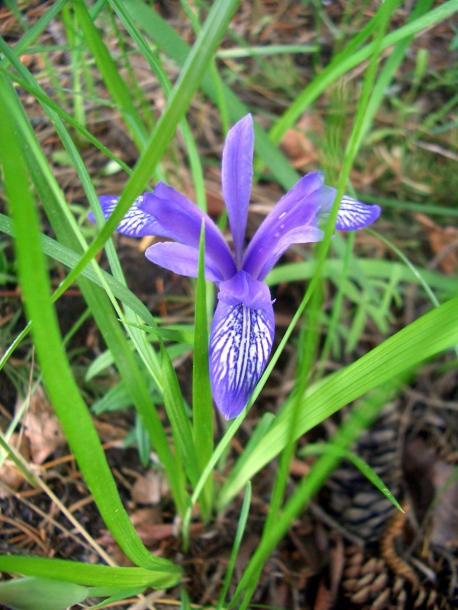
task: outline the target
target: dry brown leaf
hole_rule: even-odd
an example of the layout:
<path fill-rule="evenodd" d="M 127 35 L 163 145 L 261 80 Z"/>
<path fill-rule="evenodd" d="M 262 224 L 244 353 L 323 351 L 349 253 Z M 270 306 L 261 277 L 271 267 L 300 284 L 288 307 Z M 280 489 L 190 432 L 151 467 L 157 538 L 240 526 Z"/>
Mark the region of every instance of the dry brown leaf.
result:
<path fill-rule="evenodd" d="M 57 448 L 64 446 L 66 442 L 60 423 L 56 415 L 42 389 L 38 387 L 34 394 L 30 398 L 29 404 L 25 415 L 23 419 L 23 423 L 25 430 L 25 434 L 29 440 L 31 456 L 34 463 L 39 464 L 43 463 L 50 454 L 54 452 Z M 23 400 L 16 405 L 16 410 L 20 409 Z"/>
<path fill-rule="evenodd" d="M 160 513 L 157 509 L 149 508 L 141 508 L 128 515 L 140 539 L 146 547 L 151 547 L 163 540 L 172 537 L 176 537 L 179 533 L 179 526 L 175 523 L 159 523 L 161 518 Z M 102 545 L 111 546 L 116 544 L 111 532 L 106 532 L 103 536 L 97 539 L 97 542 Z M 200 523 L 193 523 L 190 527 L 190 534 L 195 535 L 201 533 L 205 527 Z"/>
<path fill-rule="evenodd" d="M 281 141 L 281 146 L 286 155 L 292 162 L 292 166 L 296 168 L 315 162 L 317 157 L 313 144 L 302 131 L 292 128 L 287 130 Z"/>
<path fill-rule="evenodd" d="M 321 580 L 319 585 L 315 600 L 314 606 L 314 610 L 330 610 L 333 606 L 333 597 L 331 592 Z"/>
<path fill-rule="evenodd" d="M 305 476 L 309 474 L 311 468 L 311 464 L 297 458 L 293 458 L 292 462 L 291 460 L 290 471 L 291 475 L 301 477 Z"/>
<path fill-rule="evenodd" d="M 154 470 L 149 470 L 146 475 L 138 478 L 135 482 L 132 488 L 131 495 L 133 501 L 139 504 L 158 504 L 164 494 L 166 494 L 169 488 L 168 485 L 167 480 Z"/>
<path fill-rule="evenodd" d="M 417 221 L 421 224 L 428 236 L 432 250 L 436 255 L 442 252 L 451 245 L 454 241 L 458 239 L 458 228 L 452 226 L 442 227 L 434 223 L 434 221 L 427 216 L 419 213 L 416 216 Z M 458 246 L 441 259 L 439 264 L 445 274 L 452 274 L 458 267 Z"/>
<path fill-rule="evenodd" d="M 6 458 L 0 469 L 0 481 L 10 488 L 15 491 L 18 490 L 24 480 L 24 476 L 20 473 L 14 464 L 11 459 Z M 27 461 L 30 459 L 30 448 L 28 440 L 22 435 L 20 442 L 19 451 Z M 13 433 L 9 442 L 11 446 L 17 447 L 19 440 L 19 434 Z M 0 500 L 11 495 L 10 491 L 1 485 L 0 486 Z"/>

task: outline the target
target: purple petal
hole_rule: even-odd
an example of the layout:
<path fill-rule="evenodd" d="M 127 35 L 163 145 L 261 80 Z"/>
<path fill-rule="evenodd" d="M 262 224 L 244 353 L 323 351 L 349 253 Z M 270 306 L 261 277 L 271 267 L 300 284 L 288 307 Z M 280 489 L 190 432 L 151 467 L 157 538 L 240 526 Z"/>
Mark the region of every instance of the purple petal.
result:
<path fill-rule="evenodd" d="M 144 195 L 140 195 L 134 202 L 118 226 L 116 232 L 133 237 L 141 237 L 155 235 L 163 235 L 163 230 L 155 218 L 148 213 L 138 208 L 143 203 Z M 100 196 L 99 200 L 105 219 L 110 217 L 120 198 L 119 196 Z M 94 214 L 90 212 L 87 217 L 91 222 L 95 222 Z"/>
<path fill-rule="evenodd" d="M 145 256 L 152 262 L 178 274 L 190 277 L 197 277 L 198 273 L 198 269 L 199 251 L 189 246 L 168 242 L 166 243 L 159 243 L 149 247 L 145 252 Z M 220 271 L 208 260 L 205 266 L 205 279 L 209 281 L 218 282 L 223 280 Z"/>
<path fill-rule="evenodd" d="M 220 277 L 227 279 L 233 276 L 236 272 L 235 264 L 228 246 L 223 236 L 215 224 L 208 215 L 204 214 L 198 207 L 177 191 L 163 183 L 159 183 L 152 193 L 146 193 L 142 204 L 142 210 L 153 216 L 163 228 L 161 235 L 172 239 L 197 250 L 199 249 L 200 237 L 202 222 L 205 222 L 205 237 L 206 245 L 205 252 L 207 261 L 219 270 Z"/>
<path fill-rule="evenodd" d="M 221 176 L 223 197 L 227 208 L 230 227 L 233 238 L 236 266 L 240 268 L 246 228 L 253 170 L 252 166 L 253 158 L 254 135 L 253 131 L 252 116 L 248 114 L 234 125 L 229 131 L 226 138 L 222 159 L 222 172 Z"/>
<path fill-rule="evenodd" d="M 285 234 L 275 245 L 270 253 L 270 256 L 266 258 L 264 264 L 260 270 L 258 276 L 258 280 L 263 280 L 268 274 L 282 255 L 291 245 L 301 243 L 311 243 L 321 241 L 324 235 L 323 231 L 314 226 L 307 226 L 294 229 Z"/>
<path fill-rule="evenodd" d="M 249 274 L 242 270 L 237 273 L 234 277 L 229 280 L 222 282 L 219 287 L 218 299 L 228 305 L 237 305 L 241 303 L 247 307 L 253 309 L 261 309 L 265 306 L 270 306 L 272 303 L 270 292 L 267 285 L 264 282 L 252 279 Z"/>
<path fill-rule="evenodd" d="M 248 292 L 251 299 L 258 290 L 258 295 L 255 300 L 257 307 L 250 307 L 242 302 L 231 304 L 220 299 L 214 317 L 211 332 L 209 353 L 210 375 L 214 399 L 217 406 L 227 419 L 238 416 L 247 403 L 264 370 L 271 351 L 274 335 L 274 316 L 268 288 L 264 283 L 251 280 L 257 284 L 263 284 L 265 288 L 249 287 Z M 225 286 L 226 298 L 231 291 Z M 232 300 L 236 300 L 237 295 L 232 293 Z M 222 284 L 229 284 L 231 280 Z"/>
<path fill-rule="evenodd" d="M 331 206 L 336 190 L 323 185 L 323 172 L 315 172 L 305 176 L 277 203 L 256 232 L 247 249 L 242 266 L 253 278 L 262 279 L 267 275 L 271 268 L 288 246 L 283 247 L 285 243 L 284 237 L 297 229 L 303 230 L 310 226 L 314 227 L 316 223 L 315 218 L 323 207 L 327 208 Z M 303 241 L 316 241 L 316 233 L 312 231 L 310 235 L 305 231 L 303 235 Z M 299 243 L 299 233 L 295 234 L 294 240 L 290 239 L 289 243 Z"/>
<path fill-rule="evenodd" d="M 351 231 L 364 228 L 376 221 L 380 215 L 382 209 L 377 205 L 371 205 L 365 204 L 347 196 L 344 196 L 341 201 L 336 222 L 336 229 L 342 231 Z"/>

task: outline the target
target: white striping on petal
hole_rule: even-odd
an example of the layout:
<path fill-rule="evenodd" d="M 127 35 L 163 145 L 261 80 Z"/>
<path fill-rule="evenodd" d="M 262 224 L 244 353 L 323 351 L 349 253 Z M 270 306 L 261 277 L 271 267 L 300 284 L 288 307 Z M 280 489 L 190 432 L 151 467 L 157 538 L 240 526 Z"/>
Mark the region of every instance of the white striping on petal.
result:
<path fill-rule="evenodd" d="M 227 417 L 233 417 L 242 410 L 262 374 L 269 356 L 272 344 L 272 333 L 267 316 L 263 310 L 251 309 L 242 304 L 228 307 L 227 315 L 212 329 L 210 356 L 210 366 L 212 373 L 212 383 L 219 396 L 224 396 L 228 405 L 233 405 L 238 412 L 234 413 L 230 410 L 230 406 L 223 411 Z"/>
<path fill-rule="evenodd" d="M 144 212 L 137 207 L 143 202 L 143 194 L 136 199 L 123 218 L 117 228 L 117 232 L 134 237 L 139 237 L 144 236 L 143 231 L 144 228 L 151 225 L 153 220 L 150 214 Z M 113 212 L 119 200 L 119 197 L 104 197 L 101 202 L 105 218 L 108 218 Z M 154 233 L 147 233 L 150 235 Z"/>
<path fill-rule="evenodd" d="M 369 205 L 358 201 L 348 196 L 344 196 L 341 201 L 336 223 L 336 229 L 343 231 L 350 231 L 366 227 L 377 219 L 380 214 L 380 208 L 376 205 Z"/>

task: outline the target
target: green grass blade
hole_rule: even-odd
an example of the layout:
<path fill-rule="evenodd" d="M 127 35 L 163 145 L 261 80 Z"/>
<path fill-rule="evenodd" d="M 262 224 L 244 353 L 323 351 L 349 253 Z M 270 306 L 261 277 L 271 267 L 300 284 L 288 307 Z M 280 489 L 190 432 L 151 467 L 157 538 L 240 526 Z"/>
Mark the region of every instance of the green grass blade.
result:
<path fill-rule="evenodd" d="M 184 65 L 190 52 L 190 48 L 164 19 L 154 11 L 147 7 L 143 0 L 125 0 L 123 4 L 128 8 L 129 12 L 140 28 L 153 40 L 172 58 L 180 65 Z M 273 144 L 263 129 L 255 121 L 254 125 L 255 137 L 255 149 L 256 153 L 270 169 L 272 173 L 280 184 L 286 189 L 290 188 L 300 177 L 280 150 Z M 222 84 L 223 92 L 230 118 L 234 122 L 246 115 L 250 110 L 227 85 Z M 202 80 L 201 86 L 204 91 L 217 105 L 220 95 L 210 70 L 208 70 Z"/>
<path fill-rule="evenodd" d="M 331 83 L 335 82 L 338 78 L 369 58 L 374 53 L 374 43 L 370 43 L 361 49 L 353 52 L 353 46 L 348 53 L 348 48 L 337 55 L 334 59 L 308 86 L 293 102 L 272 129 L 270 135 L 273 142 L 279 142 L 286 131 L 294 125 L 297 120 L 309 105 L 315 101 Z M 450 0 L 403 26 L 386 35 L 382 43 L 382 50 L 416 34 L 426 28 L 447 18 L 458 10 L 458 0 Z M 374 31 L 379 23 L 375 22 Z M 383 5 L 379 10 L 383 10 Z"/>
<path fill-rule="evenodd" d="M 62 284 L 62 289 L 66 289 L 75 280 L 103 246 L 123 217 L 134 199 L 141 193 L 172 137 L 179 122 L 183 117 L 194 94 L 197 89 L 206 70 L 234 12 L 241 0 L 215 0 L 200 34 L 189 56 L 169 99 L 165 110 L 141 155 L 139 160 L 126 186 L 114 211 L 79 263 Z"/>
<path fill-rule="evenodd" d="M 230 558 L 222 589 L 219 598 L 217 606 L 217 610 L 222 610 L 224 606 L 224 602 L 227 594 L 235 567 L 248 518 L 251 500 L 251 483 L 247 483 L 242 506 Z"/>
<path fill-rule="evenodd" d="M 402 508 L 393 495 L 385 485 L 383 481 L 377 474 L 364 460 L 354 453 L 344 448 L 339 447 L 332 443 L 324 444 L 312 443 L 301 449 L 299 453 L 300 457 L 304 457 L 328 455 L 335 458 L 339 461 L 346 459 L 352 463 L 390 502 L 400 511 L 404 512 Z"/>
<path fill-rule="evenodd" d="M 161 352 L 162 362 L 164 402 L 168 417 L 170 421 L 175 442 L 175 446 L 178 446 L 182 457 L 185 470 L 189 479 L 193 486 L 196 484 L 199 475 L 198 460 L 193 441 L 192 429 L 184 406 L 184 402 L 176 374 L 169 356 L 161 341 Z"/>
<path fill-rule="evenodd" d="M 155 330 L 155 320 L 144 304 L 124 285 L 115 280 L 109 273 L 102 271 L 103 277 L 115 296 L 121 300 L 125 305 L 137 313 L 144 321 L 149 323 L 152 327 L 141 325 L 137 325 L 143 330 L 148 329 L 152 332 L 156 332 L 161 333 L 161 330 Z M 42 251 L 48 256 L 61 263 L 69 268 L 74 268 L 80 258 L 77 253 L 50 237 L 40 233 Z M 0 231 L 13 237 L 15 235 L 12 221 L 6 216 L 0 213 Z M 98 286 L 102 287 L 103 285 L 98 275 L 92 267 L 87 267 L 84 271 L 82 275 Z M 168 338 L 164 329 L 161 336 Z M 192 343 L 193 338 L 192 334 L 188 338 L 190 343 Z M 172 340 L 183 340 L 183 337 L 177 337 Z"/>
<path fill-rule="evenodd" d="M 172 85 L 166 73 L 155 54 L 147 43 L 144 37 L 136 26 L 131 14 L 123 0 L 109 0 L 111 5 L 148 63 L 163 89 L 167 99 L 172 91 Z M 203 211 L 206 211 L 206 196 L 202 166 L 195 142 L 186 119 L 182 119 L 179 124 L 181 131 L 188 154 L 195 190 L 196 202 Z"/>
<path fill-rule="evenodd" d="M 41 248 L 37 214 L 32 196 L 28 187 L 28 177 L 24 169 L 25 152 L 15 130 L 19 111 L 15 99 L 11 93 L 8 81 L 2 76 L 0 80 L 0 97 L 2 109 L 0 120 L 0 156 L 3 165 L 4 179 L 15 224 L 17 254 L 19 274 L 29 319 L 33 321 L 33 330 L 37 354 L 49 396 L 60 420 L 70 446 L 75 455 L 104 520 L 121 546 L 132 560 L 139 565 L 166 572 L 178 579 L 181 571 L 169 562 L 152 557 L 140 541 L 123 507 L 93 424 L 73 378 L 61 340 L 56 315 L 50 300 L 50 285 Z"/>
<path fill-rule="evenodd" d="M 88 564 L 80 562 L 55 559 L 22 556 L 4 555 L 0 557 L 0 571 L 41 578 L 50 578 L 85 586 L 126 588 L 126 589 L 151 587 L 158 588 L 164 588 L 172 586 L 177 583 L 177 573 L 154 571 L 142 568 L 116 567 Z"/>
<path fill-rule="evenodd" d="M 48 26 L 54 18 L 55 19 L 64 6 L 68 3 L 68 0 L 56 0 L 46 11 L 21 38 L 13 47 L 14 53 L 18 56 L 22 55 L 28 48 Z M 9 63 L 8 59 L 5 57 L 0 60 L 0 68 L 3 69 L 7 68 Z"/>
<path fill-rule="evenodd" d="M 208 332 L 206 286 L 204 271 L 204 262 L 205 244 L 204 225 L 202 225 L 199 260 L 199 266 L 196 290 L 195 321 L 195 335 L 193 361 L 193 384 L 192 393 L 193 415 L 193 437 L 199 462 L 199 471 L 203 470 L 210 459 L 213 451 L 213 408 L 209 372 L 208 349 Z M 209 478 L 201 497 L 201 505 L 203 509 L 203 516 L 205 520 L 209 520 L 212 501 L 212 479 Z"/>
<path fill-rule="evenodd" d="M 14 579 L 9 581 L 0 583 L 0 602 L 5 604 L 13 610 L 64 610 L 69 607 L 82 602 L 89 594 L 89 589 L 85 587 L 69 582 L 60 582 L 55 580 L 51 580 L 31 577 L 27 578 Z"/>
<path fill-rule="evenodd" d="M 169 476 L 172 492 L 177 499 L 182 497 L 183 491 L 179 488 L 181 479 L 178 466 L 169 447 L 163 427 L 152 400 L 146 383 L 105 292 L 91 284 L 83 278 L 79 278 L 79 285 L 85 299 L 93 314 L 99 328 L 113 355 L 118 369 L 124 380 L 134 405 L 141 416 L 161 461 Z M 59 240 L 79 252 L 85 243 L 63 198 L 29 123 L 22 112 L 18 111 L 16 116 L 18 128 L 27 145 L 24 149 L 24 156 L 28 164 L 29 171 L 49 219 Z M 61 130 L 62 137 L 72 149 L 73 144 L 68 141 L 68 135 L 65 130 Z M 63 292 L 63 282 L 56 291 L 55 298 Z M 53 116 L 56 126 L 61 126 L 59 117 Z"/>
<path fill-rule="evenodd" d="M 92 18 L 88 11 L 86 4 L 83 0 L 72 0 L 73 9 L 80 25 L 84 38 L 95 61 L 102 77 L 112 97 L 119 109 L 123 118 L 125 124 L 128 128 L 139 150 L 143 148 L 147 140 L 147 132 L 139 113 L 133 102 L 131 92 L 125 82 L 120 75 L 119 71 L 103 41 L 99 32 L 95 26 Z"/>
<path fill-rule="evenodd" d="M 376 387 L 392 379 L 397 378 L 399 374 L 416 366 L 426 359 L 451 347 L 458 341 L 458 296 L 425 315 L 391 337 L 347 368 L 323 379 L 311 387 L 301 399 L 300 410 L 294 437 L 298 438 L 342 407 Z M 237 470 L 237 476 L 229 476 L 221 491 L 219 500 L 222 505 L 226 505 L 240 490 L 252 476 L 275 457 L 282 450 L 289 439 L 293 402 L 290 400 L 254 450 L 242 469 Z"/>
<path fill-rule="evenodd" d="M 313 464 L 309 473 L 302 478 L 292 495 L 287 501 L 277 521 L 277 527 L 272 530 L 262 537 L 261 541 L 242 577 L 234 597 L 235 600 L 246 588 L 245 600 L 250 598 L 252 582 L 256 581 L 262 567 L 272 551 L 286 534 L 293 521 L 313 498 L 341 460 L 339 452 L 326 452 Z M 350 416 L 341 426 L 332 440 L 334 447 L 344 451 L 357 440 L 361 433 L 369 427 L 377 417 L 383 407 L 395 397 L 404 380 L 401 376 L 395 378 L 388 384 L 377 390 L 360 403 L 352 412 Z"/>
<path fill-rule="evenodd" d="M 396 274 L 400 282 L 412 283 L 421 285 L 425 283 L 431 287 L 444 292 L 449 298 L 458 294 L 458 286 L 455 279 L 430 270 L 414 267 L 415 271 L 404 265 L 397 262 L 356 258 L 355 261 L 368 278 L 388 280 Z M 311 279 L 314 274 L 316 267 L 315 261 L 287 264 L 276 267 L 265 280 L 271 286 L 286 282 Z M 327 278 L 338 278 L 343 273 L 343 264 L 342 260 L 333 259 L 325 261 L 323 268 L 322 277 Z M 351 265 L 348 274 L 349 279 L 358 281 L 358 277 Z"/>
<path fill-rule="evenodd" d="M 432 303 L 435 307 L 439 306 L 439 301 L 422 275 L 397 246 L 384 236 L 369 227 L 368 231 L 382 241 L 386 245 L 403 261 L 405 265 L 412 273 L 417 279 L 419 284 L 423 287 L 425 293 L 429 298 Z"/>

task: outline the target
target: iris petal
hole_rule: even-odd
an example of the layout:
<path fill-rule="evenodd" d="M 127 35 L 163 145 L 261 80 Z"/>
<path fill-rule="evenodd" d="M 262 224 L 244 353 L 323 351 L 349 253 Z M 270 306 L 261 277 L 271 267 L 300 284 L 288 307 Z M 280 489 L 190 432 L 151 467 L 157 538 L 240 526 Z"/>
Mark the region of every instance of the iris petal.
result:
<path fill-rule="evenodd" d="M 161 235 L 166 237 L 169 235 L 164 235 L 164 230 L 153 216 L 147 212 L 143 211 L 139 206 L 143 203 L 144 195 L 140 195 L 134 202 L 116 229 L 118 233 L 138 238 L 141 237 L 155 235 Z M 105 196 L 99 196 L 99 200 L 105 219 L 110 217 L 120 198 L 119 196 Z M 87 216 L 90 221 L 95 223 L 94 215 L 91 211 Z"/>
<path fill-rule="evenodd" d="M 272 347 L 274 330 L 274 320 L 273 309 L 271 304 L 265 306 L 261 309 L 253 309 L 241 304 L 229 305 L 219 300 L 213 321 L 210 339 L 209 359 L 210 369 L 210 376 L 215 403 L 226 419 L 236 417 L 241 413 L 260 378 L 264 370 Z"/>
<path fill-rule="evenodd" d="M 248 115 L 239 121 L 229 130 L 225 142 L 222 159 L 222 171 L 221 176 L 223 197 L 227 208 L 230 227 L 232 232 L 236 266 L 240 268 L 247 221 L 253 171 L 252 167 L 254 139 L 252 116 Z"/>
<path fill-rule="evenodd" d="M 329 209 L 335 196 L 335 189 L 323 185 L 323 172 L 315 172 L 304 177 L 278 202 L 267 216 L 253 237 L 247 249 L 242 266 L 253 278 L 260 279 L 264 278 L 281 255 L 272 256 L 279 248 L 279 244 L 284 242 L 284 237 L 297 229 L 305 229 L 309 226 L 316 226 L 315 218 L 323 207 Z M 304 242 L 309 241 L 306 231 L 304 233 Z M 297 234 L 295 240 L 289 243 L 300 243 Z M 313 237 L 310 241 L 317 241 Z M 285 251 L 285 247 L 281 253 Z"/>
<path fill-rule="evenodd" d="M 164 231 L 161 235 L 168 237 L 180 243 L 198 250 L 200 241 L 202 222 L 205 223 L 206 258 L 211 260 L 212 264 L 220 270 L 221 277 L 228 279 L 236 273 L 234 261 L 229 248 L 223 236 L 211 218 L 179 192 L 163 183 L 159 183 L 152 193 L 145 194 L 141 209 L 157 219 Z"/>
<path fill-rule="evenodd" d="M 293 244 L 306 243 L 314 243 L 322 240 L 324 236 L 324 232 L 315 226 L 307 226 L 294 229 L 282 236 L 272 249 L 269 256 L 265 258 L 265 261 L 258 274 L 258 279 L 263 280 L 268 274 L 286 250 Z"/>
<path fill-rule="evenodd" d="M 344 196 L 341 201 L 336 222 L 336 229 L 342 231 L 352 231 L 366 227 L 374 222 L 379 216 L 381 212 L 381 208 L 377 205 L 371 205 L 365 204 L 347 196 Z"/>
<path fill-rule="evenodd" d="M 178 274 L 190 277 L 197 277 L 198 273 L 199 250 L 182 244 L 168 242 L 166 243 L 159 243 L 149 247 L 145 252 L 145 256 L 152 262 Z M 219 282 L 223 279 L 220 272 L 210 261 L 206 261 L 205 270 L 205 279 L 209 281 Z"/>

